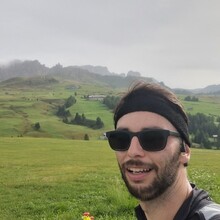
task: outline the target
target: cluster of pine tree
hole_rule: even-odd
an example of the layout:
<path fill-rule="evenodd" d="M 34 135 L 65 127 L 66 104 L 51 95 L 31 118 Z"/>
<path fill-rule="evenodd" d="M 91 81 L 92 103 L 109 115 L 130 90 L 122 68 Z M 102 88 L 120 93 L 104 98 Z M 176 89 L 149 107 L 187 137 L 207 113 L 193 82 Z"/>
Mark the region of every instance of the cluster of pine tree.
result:
<path fill-rule="evenodd" d="M 56 115 L 62 118 L 63 118 L 63 122 L 67 124 L 73 124 L 85 126 L 94 129 L 99 129 L 105 126 L 104 125 L 104 124 L 100 117 L 97 117 L 96 120 L 88 119 L 86 118 L 84 114 L 81 115 L 78 113 L 77 112 L 74 118 L 70 117 L 72 116 L 68 108 L 75 104 L 76 102 L 76 100 L 74 96 L 70 96 L 65 102 L 62 106 L 58 106 L 58 111 L 57 109 Z"/>
<path fill-rule="evenodd" d="M 187 96 L 183 99 L 186 101 L 198 102 L 200 100 L 196 97 L 194 96 L 190 97 L 192 96 Z"/>
<path fill-rule="evenodd" d="M 58 116 L 64 118 L 70 117 L 71 115 L 70 111 L 66 108 L 72 107 L 71 106 L 76 103 L 76 100 L 74 96 L 70 96 L 65 102 L 62 106 L 58 106 L 58 110 L 56 114 Z"/>
<path fill-rule="evenodd" d="M 104 127 L 104 124 L 100 117 L 97 117 L 96 120 L 89 119 L 88 120 L 84 114 L 80 115 L 79 113 L 76 113 L 75 117 L 69 122 L 68 123 L 72 124 L 81 125 L 94 129 L 99 129 Z"/>
<path fill-rule="evenodd" d="M 198 113 L 195 115 L 188 114 L 189 122 L 189 131 L 191 135 L 192 142 L 200 144 L 201 147 L 208 148 L 215 147 L 220 148 L 220 117 L 217 118 L 213 116 L 208 116 L 202 113 Z"/>
<path fill-rule="evenodd" d="M 114 109 L 120 98 L 121 97 L 115 96 L 106 96 L 103 100 L 103 104 L 104 104 L 110 109 Z"/>

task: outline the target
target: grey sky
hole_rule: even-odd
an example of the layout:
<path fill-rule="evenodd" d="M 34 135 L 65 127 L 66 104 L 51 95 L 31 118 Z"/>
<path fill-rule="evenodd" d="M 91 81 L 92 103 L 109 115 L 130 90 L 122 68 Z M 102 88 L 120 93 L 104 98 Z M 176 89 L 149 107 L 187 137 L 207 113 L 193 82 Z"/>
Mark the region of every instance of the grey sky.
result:
<path fill-rule="evenodd" d="M 213 84 L 220 84 L 220 0 L 214 0 L 91 0 L 0 0 L 0 62 L 5 62 L 16 59 L 27 60 L 37 59 L 48 67 L 59 63 L 64 66 L 73 65 L 98 65 L 107 66 L 110 72 L 126 73 L 130 70 L 139 71 L 142 75 L 155 78 L 171 87 L 198 88 Z"/>

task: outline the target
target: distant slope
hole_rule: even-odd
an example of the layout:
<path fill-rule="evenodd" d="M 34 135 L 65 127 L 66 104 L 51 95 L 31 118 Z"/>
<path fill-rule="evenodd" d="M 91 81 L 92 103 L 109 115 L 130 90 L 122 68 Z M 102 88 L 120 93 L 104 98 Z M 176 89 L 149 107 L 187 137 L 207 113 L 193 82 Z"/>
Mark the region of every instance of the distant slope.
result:
<path fill-rule="evenodd" d="M 90 66 L 81 66 L 83 67 L 73 66 L 63 67 L 62 65 L 58 64 L 53 67 L 49 68 L 39 63 L 41 62 L 34 60 L 36 61 L 18 61 L 14 62 L 9 65 L 0 67 L 0 81 L 5 81 L 4 84 L 12 86 L 13 84 L 26 83 L 24 85 L 38 84 L 36 83 L 43 84 L 42 79 L 46 79 L 45 76 L 48 79 L 55 79 L 60 81 L 65 80 L 69 80 L 81 83 L 88 83 L 101 85 L 113 87 L 126 87 L 130 85 L 133 81 L 138 80 L 142 80 L 148 82 L 157 82 L 155 79 L 146 77 L 136 76 L 132 76 L 128 75 L 128 76 L 111 73 L 108 71 L 107 67 L 95 66 L 96 67 Z M 40 77 L 42 78 L 35 79 L 33 82 L 33 77 Z M 25 77 L 25 80 L 18 77 Z M 4 80 L 9 80 L 8 82 Z M 9 79 L 12 78 L 12 80 Z"/>
<path fill-rule="evenodd" d="M 220 94 L 220 84 L 218 85 L 210 85 L 204 88 L 192 90 L 193 93 L 198 94 Z"/>
<path fill-rule="evenodd" d="M 12 87 L 23 88 L 30 87 L 28 88 L 39 87 L 46 87 L 54 84 L 59 83 L 59 81 L 53 78 L 52 78 L 45 76 L 43 77 L 17 77 L 11 78 L 7 80 L 0 82 L 0 86 L 3 87 Z"/>
<path fill-rule="evenodd" d="M 220 95 L 220 84 L 218 85 L 210 85 L 204 88 L 194 89 L 189 90 L 191 89 L 186 90 L 188 89 L 180 89 L 178 88 L 172 90 L 177 94 L 193 95 L 204 94 L 216 95 Z"/>

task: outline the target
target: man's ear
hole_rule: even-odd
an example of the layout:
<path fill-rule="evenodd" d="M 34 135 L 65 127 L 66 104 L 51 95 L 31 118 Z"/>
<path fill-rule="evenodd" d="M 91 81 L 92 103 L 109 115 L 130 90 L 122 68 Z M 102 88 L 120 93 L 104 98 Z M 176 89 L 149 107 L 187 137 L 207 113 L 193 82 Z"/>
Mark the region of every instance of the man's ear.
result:
<path fill-rule="evenodd" d="M 190 159 L 191 152 L 189 146 L 183 142 L 182 145 L 181 150 L 180 161 L 180 163 L 181 161 L 184 166 L 188 166 L 188 163 Z"/>

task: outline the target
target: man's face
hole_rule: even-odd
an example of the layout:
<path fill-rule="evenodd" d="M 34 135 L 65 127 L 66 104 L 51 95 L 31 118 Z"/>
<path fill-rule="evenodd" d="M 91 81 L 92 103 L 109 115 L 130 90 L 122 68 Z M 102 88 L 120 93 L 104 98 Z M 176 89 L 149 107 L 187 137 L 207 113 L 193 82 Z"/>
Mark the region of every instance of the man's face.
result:
<path fill-rule="evenodd" d="M 127 151 L 116 151 L 116 155 L 121 173 L 127 187 L 130 193 L 134 196 L 142 201 L 148 201 L 156 198 L 161 195 L 175 182 L 177 177 L 180 164 L 179 158 L 180 154 L 180 141 L 177 137 L 169 136 L 167 142 L 166 148 L 160 151 L 152 152 L 143 150 L 136 136 L 132 138 L 130 146 Z M 124 129 L 128 130 L 132 132 L 137 132 L 147 128 L 162 129 L 176 131 L 175 127 L 165 118 L 157 114 L 149 112 L 133 112 L 125 115 L 119 119 L 117 125 L 117 129 Z"/>

